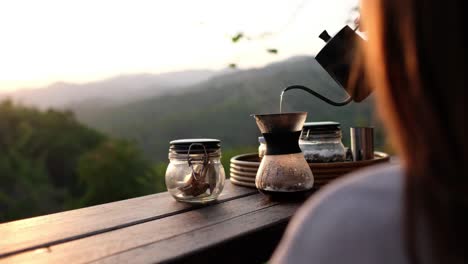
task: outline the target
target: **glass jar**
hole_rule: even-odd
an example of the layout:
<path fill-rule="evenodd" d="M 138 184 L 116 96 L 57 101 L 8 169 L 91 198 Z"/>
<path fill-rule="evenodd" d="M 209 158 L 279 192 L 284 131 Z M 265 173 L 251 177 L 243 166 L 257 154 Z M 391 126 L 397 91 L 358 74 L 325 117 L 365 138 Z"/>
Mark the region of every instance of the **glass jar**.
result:
<path fill-rule="evenodd" d="M 258 137 L 259 144 L 258 151 L 259 158 L 262 159 L 266 152 L 266 142 L 264 138 L 265 137 Z"/>
<path fill-rule="evenodd" d="M 206 203 L 216 200 L 222 191 L 224 186 L 225 178 L 225 172 L 222 164 L 220 160 L 221 156 L 220 141 L 215 139 L 185 139 L 170 141 L 169 158 L 170 162 L 167 168 L 165 178 L 167 189 L 175 199 L 182 202 L 195 203 Z"/>
<path fill-rule="evenodd" d="M 299 143 L 300 147 L 304 154 L 305 159 L 309 162 L 314 163 L 341 162 L 346 161 L 346 151 L 344 146 L 342 143 L 342 133 L 340 127 L 340 123 L 334 122 L 309 122 L 304 124 Z"/>

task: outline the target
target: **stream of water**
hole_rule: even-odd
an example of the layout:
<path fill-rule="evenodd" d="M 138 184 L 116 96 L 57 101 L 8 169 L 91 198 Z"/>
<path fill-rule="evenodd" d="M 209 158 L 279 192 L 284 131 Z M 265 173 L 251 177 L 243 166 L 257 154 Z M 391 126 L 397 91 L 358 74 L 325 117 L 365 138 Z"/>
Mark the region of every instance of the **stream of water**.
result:
<path fill-rule="evenodd" d="M 283 90 L 280 96 L 280 110 L 279 108 L 280 114 L 282 113 L 282 109 L 283 99 L 284 92 Z"/>

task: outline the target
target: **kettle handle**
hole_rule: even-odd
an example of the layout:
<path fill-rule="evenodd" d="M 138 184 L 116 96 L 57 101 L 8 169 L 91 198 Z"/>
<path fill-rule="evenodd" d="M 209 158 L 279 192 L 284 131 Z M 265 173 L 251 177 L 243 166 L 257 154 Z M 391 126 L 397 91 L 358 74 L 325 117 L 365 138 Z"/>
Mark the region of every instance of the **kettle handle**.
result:
<path fill-rule="evenodd" d="M 305 91 L 311 94 L 325 102 L 331 105 L 336 106 L 342 106 L 346 105 L 352 101 L 352 97 L 350 96 L 348 96 L 348 98 L 341 102 L 336 102 L 330 99 L 329 99 L 322 95 L 307 87 L 300 85 L 291 85 L 293 86 L 289 86 L 282 91 L 282 94 L 289 90 L 293 90 L 296 89 Z"/>

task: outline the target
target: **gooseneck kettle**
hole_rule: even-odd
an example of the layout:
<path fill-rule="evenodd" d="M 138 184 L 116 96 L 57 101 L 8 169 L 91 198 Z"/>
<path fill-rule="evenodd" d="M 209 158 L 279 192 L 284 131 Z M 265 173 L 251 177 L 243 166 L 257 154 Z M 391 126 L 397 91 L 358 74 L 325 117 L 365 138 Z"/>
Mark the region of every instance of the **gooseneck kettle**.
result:
<path fill-rule="evenodd" d="M 356 33 L 357 28 L 353 30 L 349 26 L 345 26 L 332 38 L 325 29 L 322 33 L 318 36 L 327 43 L 316 56 L 315 59 L 335 81 L 338 85 L 344 89 L 348 96 L 345 100 L 338 102 L 330 99 L 307 87 L 300 85 L 292 85 L 283 90 L 283 93 L 289 90 L 297 89 L 305 91 L 311 94 L 325 102 L 331 105 L 338 106 L 342 106 L 346 105 L 352 101 L 357 102 L 361 102 L 370 95 L 371 91 L 365 78 L 362 65 L 363 59 L 360 47 L 365 45 L 365 41 L 360 35 Z"/>

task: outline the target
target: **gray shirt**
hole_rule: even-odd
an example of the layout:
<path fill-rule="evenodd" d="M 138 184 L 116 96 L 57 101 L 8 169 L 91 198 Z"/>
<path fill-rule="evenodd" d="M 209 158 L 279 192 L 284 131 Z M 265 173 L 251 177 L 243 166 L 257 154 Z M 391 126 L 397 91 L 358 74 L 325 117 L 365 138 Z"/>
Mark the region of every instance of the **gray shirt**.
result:
<path fill-rule="evenodd" d="M 326 187 L 309 199 L 292 220 L 280 245 L 273 256 L 271 263 L 316 263 L 320 264 L 339 263 L 363 264 L 390 263 L 408 263 L 404 251 L 402 223 L 402 184 L 403 173 L 400 167 L 396 165 L 387 165 L 374 167 L 357 172 L 345 177 Z"/>

